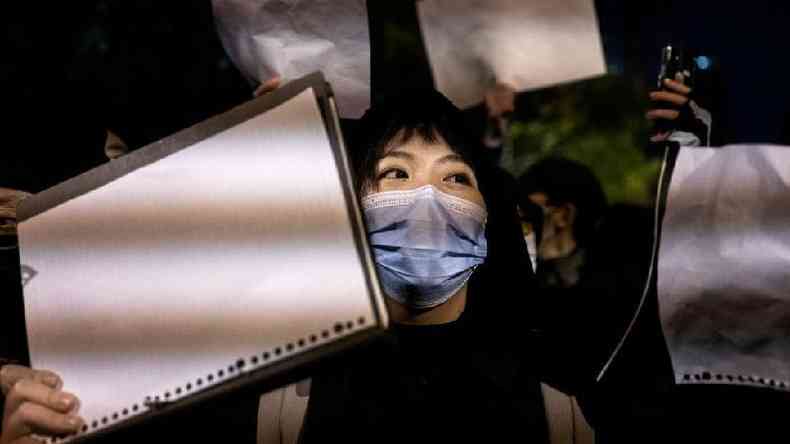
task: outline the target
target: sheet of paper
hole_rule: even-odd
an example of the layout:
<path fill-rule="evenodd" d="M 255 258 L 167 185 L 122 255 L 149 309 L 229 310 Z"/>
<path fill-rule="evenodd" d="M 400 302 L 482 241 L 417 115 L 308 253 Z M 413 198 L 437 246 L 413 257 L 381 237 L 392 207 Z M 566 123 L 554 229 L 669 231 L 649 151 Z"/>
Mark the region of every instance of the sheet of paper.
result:
<path fill-rule="evenodd" d="M 245 75 L 262 83 L 278 74 L 286 79 L 294 79 L 318 70 L 322 71 L 332 85 L 338 100 L 339 111 L 343 117 L 359 118 L 370 105 L 370 44 L 367 11 L 364 0 L 211 0 L 218 31 L 224 46 L 234 62 Z"/>
<path fill-rule="evenodd" d="M 482 103 L 486 90 L 498 82 L 505 83 L 520 91 L 527 91 L 604 74 L 606 69 L 597 18 L 592 0 L 424 0 L 417 3 L 419 20 L 437 88 L 460 107 L 465 108 Z"/>
<path fill-rule="evenodd" d="M 662 231 L 658 268 L 658 293 L 662 324 L 673 362 L 677 383 L 743 384 L 790 390 L 790 214 L 790 146 L 744 146 L 717 148 L 684 148 L 680 151 L 670 185 Z"/>
<path fill-rule="evenodd" d="M 25 288 L 26 312 L 32 362 L 36 367 L 50 369 L 62 375 L 66 388 L 82 398 L 81 414 L 99 429 L 145 409 L 146 396 L 172 401 L 237 375 L 236 364 L 243 359 L 245 373 L 376 324 L 363 268 L 355 244 L 340 179 L 313 90 L 307 90 L 287 103 L 23 222 L 19 227 L 23 263 L 37 272 Z"/>

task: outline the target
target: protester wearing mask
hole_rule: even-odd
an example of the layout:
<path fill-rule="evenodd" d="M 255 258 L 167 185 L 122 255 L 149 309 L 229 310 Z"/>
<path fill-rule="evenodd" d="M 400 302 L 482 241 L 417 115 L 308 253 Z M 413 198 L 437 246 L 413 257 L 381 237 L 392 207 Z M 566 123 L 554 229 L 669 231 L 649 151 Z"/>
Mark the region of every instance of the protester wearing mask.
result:
<path fill-rule="evenodd" d="M 435 91 L 422 91 L 372 108 L 360 122 L 351 154 L 375 260 L 394 326 L 383 339 L 333 359 L 316 370 L 309 391 L 310 399 L 299 437 L 300 442 L 368 441 L 403 442 L 435 442 L 484 439 L 503 440 L 518 439 L 531 442 L 580 442 L 581 436 L 590 436 L 573 401 L 542 384 L 539 354 L 527 331 L 536 314 L 528 310 L 534 287 L 527 256 L 513 199 L 499 190 L 504 181 L 501 172 L 478 160 L 479 153 L 464 135 L 459 111 Z M 565 407 L 565 418 L 553 414 L 558 403 Z M 52 393 L 42 384 L 37 385 L 41 393 Z M 62 431 L 52 424 L 45 431 Z"/>
<path fill-rule="evenodd" d="M 355 442 L 375 436 L 377 440 L 422 442 L 467 439 L 525 439 L 540 442 L 557 442 L 557 424 L 548 424 L 545 404 L 557 399 L 558 392 L 540 384 L 539 364 L 525 364 L 523 352 L 531 347 L 527 334 L 514 332 L 513 327 L 531 322 L 524 310 L 533 288 L 531 273 L 523 273 L 523 266 L 529 266 L 518 224 L 514 200 L 501 190 L 508 177 L 480 159 L 484 154 L 466 136 L 459 111 L 440 94 L 429 91 L 378 104 L 361 119 L 354 142 L 356 175 L 372 247 L 394 325 L 386 340 L 339 359 L 314 376 L 301 433 L 301 443 L 339 439 Z M 288 404 L 289 394 L 280 396 Z"/>
<path fill-rule="evenodd" d="M 542 209 L 544 219 L 542 225 L 540 240 L 537 250 L 538 262 L 538 277 L 543 287 L 567 288 L 576 285 L 580 279 L 586 264 L 585 259 L 588 249 L 594 241 L 606 210 L 606 199 L 600 184 L 591 171 L 581 164 L 559 157 L 549 157 L 532 166 L 519 180 L 519 188 L 527 205 L 535 205 Z"/>
<path fill-rule="evenodd" d="M 561 379 L 558 383 L 568 392 L 588 395 L 596 384 L 595 379 L 624 334 L 639 304 L 644 287 L 650 259 L 651 220 L 649 209 L 625 205 L 608 206 L 601 185 L 591 170 L 582 164 L 561 157 L 549 157 L 533 165 L 519 180 L 520 199 L 523 207 L 538 206 L 542 211 L 542 225 L 538 239 L 537 276 L 540 288 L 540 311 L 543 315 L 541 328 L 550 344 L 548 362 L 553 367 L 547 374 Z M 650 338 L 651 342 L 660 342 L 660 338 Z"/>

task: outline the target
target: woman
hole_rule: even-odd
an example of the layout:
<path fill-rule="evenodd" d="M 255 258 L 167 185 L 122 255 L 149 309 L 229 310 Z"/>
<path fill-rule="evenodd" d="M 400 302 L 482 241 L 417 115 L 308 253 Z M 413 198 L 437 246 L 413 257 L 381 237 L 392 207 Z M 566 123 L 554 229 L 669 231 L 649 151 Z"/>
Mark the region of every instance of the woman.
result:
<path fill-rule="evenodd" d="M 548 443 L 550 431 L 536 364 L 523 357 L 529 349 L 526 308 L 533 280 L 512 195 L 503 192 L 503 176 L 477 158 L 480 154 L 465 136 L 461 112 L 435 91 L 423 91 L 375 106 L 355 127 L 352 158 L 380 279 L 395 327 L 384 339 L 336 358 L 315 372 L 301 434 L 301 442 L 409 441 L 414 442 L 485 439 Z M 39 390 L 33 401 L 51 416 L 52 422 L 40 423 L 39 431 L 66 432 L 71 410 L 49 401 L 60 395 L 29 377 L 23 378 Z M 13 428 L 13 436 L 24 436 L 25 428 Z M 13 409 L 5 415 L 21 415 Z"/>
<path fill-rule="evenodd" d="M 533 323 L 527 317 L 533 279 L 512 192 L 506 188 L 507 178 L 480 158 L 481 152 L 465 134 L 461 112 L 436 91 L 421 91 L 377 104 L 357 125 L 352 145 L 357 184 L 382 285 L 394 325 L 386 339 L 335 359 L 313 377 L 308 406 L 301 428 L 300 442 L 369 441 L 406 442 L 447 442 L 453 440 L 519 440 L 525 442 L 547 442 L 556 436 L 554 424 L 548 424 L 544 392 L 550 389 L 540 384 L 535 349 L 526 326 Z M 301 414 L 298 408 L 278 408 L 263 398 L 259 427 L 268 420 L 266 406 L 273 415 Z M 260 435 L 287 443 L 282 428 L 300 422 L 283 418 Z M 284 407 L 300 391 L 298 387 L 275 396 Z M 551 401 L 558 399 L 553 391 Z"/>

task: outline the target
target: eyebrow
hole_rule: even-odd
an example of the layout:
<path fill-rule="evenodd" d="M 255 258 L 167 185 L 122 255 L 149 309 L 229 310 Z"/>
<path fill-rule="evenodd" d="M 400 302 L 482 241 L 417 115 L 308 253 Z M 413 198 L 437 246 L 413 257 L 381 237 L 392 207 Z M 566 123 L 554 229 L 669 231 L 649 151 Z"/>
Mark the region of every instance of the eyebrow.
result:
<path fill-rule="evenodd" d="M 443 164 L 457 162 L 464 163 L 462 164 L 468 165 L 466 161 L 460 155 L 453 153 L 454 154 L 449 154 L 444 156 L 436 161 L 437 164 Z"/>
<path fill-rule="evenodd" d="M 399 158 L 407 160 L 414 160 L 415 156 L 410 153 L 403 151 L 395 150 L 391 150 L 393 151 L 389 151 L 386 155 L 381 158 L 383 159 L 389 157 Z"/>
<path fill-rule="evenodd" d="M 438 164 L 442 164 L 458 162 L 463 164 L 468 165 L 466 161 L 459 154 L 453 153 L 452 154 L 448 154 L 438 159 L 435 163 Z M 415 159 L 414 155 L 410 153 L 405 151 L 393 150 L 388 153 L 381 159 L 389 157 L 399 158 L 411 161 Z"/>

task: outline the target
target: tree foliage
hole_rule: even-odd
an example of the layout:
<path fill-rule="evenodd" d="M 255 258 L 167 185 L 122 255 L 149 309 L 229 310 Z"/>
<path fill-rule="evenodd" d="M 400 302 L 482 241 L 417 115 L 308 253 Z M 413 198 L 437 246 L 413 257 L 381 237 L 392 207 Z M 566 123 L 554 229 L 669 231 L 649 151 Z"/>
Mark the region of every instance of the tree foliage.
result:
<path fill-rule="evenodd" d="M 646 205 L 651 203 L 660 166 L 660 160 L 648 155 L 645 150 L 648 138 L 647 123 L 644 117 L 646 107 L 644 90 L 638 82 L 615 76 L 607 76 L 574 83 L 525 94 L 519 98 L 519 107 L 525 109 L 511 128 L 511 142 L 513 149 L 513 164 L 505 166 L 515 175 L 520 175 L 532 164 L 545 156 L 560 155 L 589 166 L 599 178 L 610 202 Z"/>

